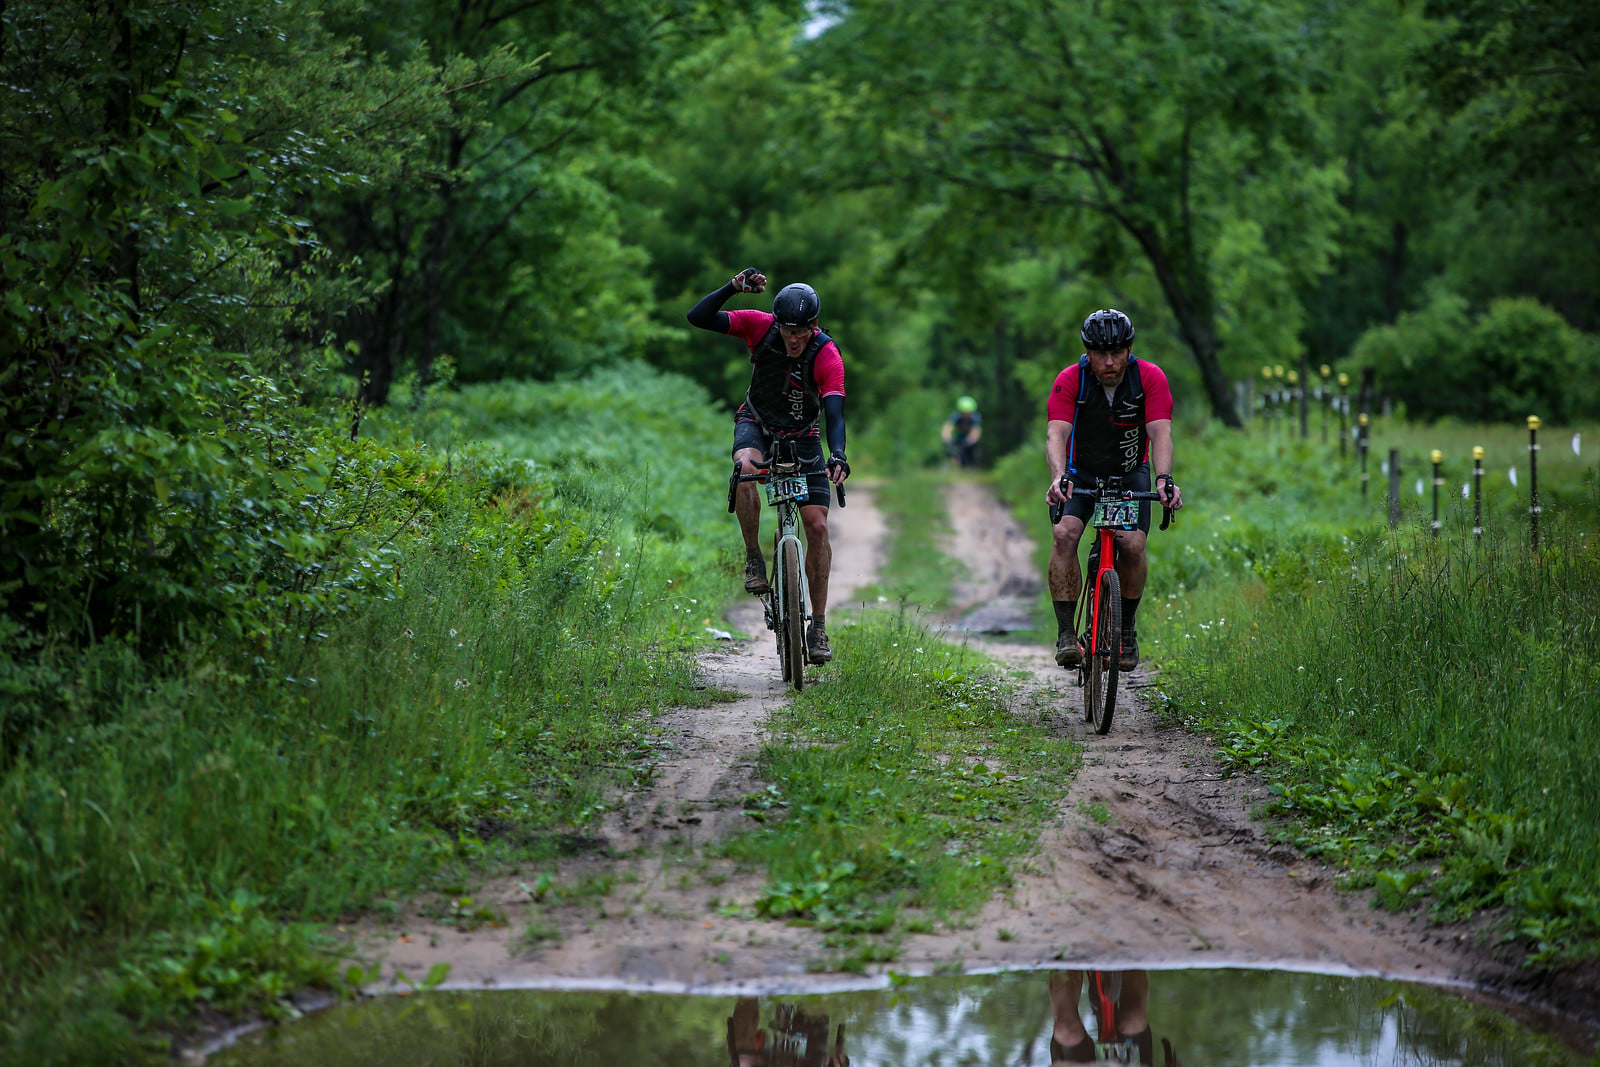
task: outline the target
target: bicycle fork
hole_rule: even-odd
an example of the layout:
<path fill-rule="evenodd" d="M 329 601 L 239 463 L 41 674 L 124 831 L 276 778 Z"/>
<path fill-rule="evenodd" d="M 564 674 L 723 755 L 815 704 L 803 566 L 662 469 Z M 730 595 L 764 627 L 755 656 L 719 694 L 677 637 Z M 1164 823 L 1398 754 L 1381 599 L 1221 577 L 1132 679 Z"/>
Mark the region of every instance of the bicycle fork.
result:
<path fill-rule="evenodd" d="M 1115 569 L 1116 556 L 1114 536 L 1110 531 L 1096 528 L 1097 540 L 1090 553 L 1085 570 L 1085 580 L 1088 584 L 1083 591 L 1084 617 L 1077 621 L 1081 625 L 1086 622 L 1089 635 L 1089 640 L 1085 664 L 1089 657 L 1100 651 L 1094 644 L 1098 639 L 1098 621 L 1101 608 L 1101 577 L 1106 571 Z"/>
<path fill-rule="evenodd" d="M 792 529 L 786 533 L 780 531 L 775 535 L 773 553 L 773 580 L 765 603 L 768 629 L 777 631 L 783 620 L 781 616 L 783 599 L 782 594 L 786 579 L 782 572 L 783 546 L 787 543 L 792 545 L 799 564 L 800 600 L 803 624 L 810 624 L 811 612 L 806 574 L 806 558 L 803 547 L 798 537 Z"/>

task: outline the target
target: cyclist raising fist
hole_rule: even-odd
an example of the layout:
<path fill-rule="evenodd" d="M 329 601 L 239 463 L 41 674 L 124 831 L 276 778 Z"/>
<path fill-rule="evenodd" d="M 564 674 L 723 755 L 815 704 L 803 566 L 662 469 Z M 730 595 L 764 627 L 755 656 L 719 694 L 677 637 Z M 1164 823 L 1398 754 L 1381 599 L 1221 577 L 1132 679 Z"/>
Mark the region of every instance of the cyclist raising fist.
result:
<path fill-rule="evenodd" d="M 1152 492 L 1152 465 L 1156 490 L 1174 510 L 1182 506 L 1181 494 L 1172 479 L 1173 449 L 1171 426 L 1173 402 L 1167 378 L 1157 365 L 1131 355 L 1135 328 L 1125 313 L 1104 308 L 1087 316 L 1080 331 L 1085 354 L 1058 374 L 1047 404 L 1046 453 L 1051 479 L 1046 498 L 1049 504 L 1066 504 L 1063 519 L 1053 527 L 1053 541 L 1047 576 L 1058 624 L 1056 663 L 1073 669 L 1082 662 L 1082 652 L 1073 627 L 1073 613 L 1082 580 L 1076 550 L 1093 506 L 1087 500 L 1071 500 L 1071 482 L 1080 478 L 1120 475 L 1127 490 Z M 1138 530 L 1118 531 L 1122 631 L 1118 662 L 1118 670 L 1133 670 L 1139 658 L 1135 618 L 1148 572 L 1146 541 L 1150 523 L 1150 504 L 1140 503 Z M 1068 491 L 1060 489 L 1062 474 L 1068 475 Z"/>
<path fill-rule="evenodd" d="M 818 326 L 820 298 L 810 285 L 795 282 L 778 291 L 770 313 L 756 310 L 723 311 L 721 306 L 736 292 L 763 292 L 767 275 L 751 267 L 734 276 L 728 283 L 701 299 L 688 313 L 688 322 L 697 327 L 738 337 L 747 344 L 753 369 L 750 384 L 735 416 L 732 456 L 743 474 L 756 474 L 755 466 L 770 456 L 776 439 L 794 440 L 799 459 L 805 468 L 822 467 L 820 416 L 825 415 L 829 455 L 825 473 L 809 476 L 810 500 L 799 509 L 806 542 L 806 578 L 812 604 L 812 623 L 806 635 L 807 658 L 818 665 L 833 659 L 824 623 L 831 558 L 827 522 L 830 499 L 829 483 L 842 484 L 851 471 L 845 455 L 844 366 L 837 344 Z M 740 484 L 734 504 L 746 550 L 745 590 L 763 596 L 770 590 L 759 537 L 760 501 L 755 482 Z"/>

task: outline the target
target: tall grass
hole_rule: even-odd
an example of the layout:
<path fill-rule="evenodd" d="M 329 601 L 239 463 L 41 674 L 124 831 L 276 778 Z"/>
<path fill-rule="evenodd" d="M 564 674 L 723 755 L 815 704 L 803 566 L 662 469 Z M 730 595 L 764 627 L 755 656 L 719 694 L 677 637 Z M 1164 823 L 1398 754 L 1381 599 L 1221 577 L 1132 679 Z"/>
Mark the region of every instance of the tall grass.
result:
<path fill-rule="evenodd" d="M 725 435 L 708 403 L 649 416 L 653 401 L 622 405 L 623 383 L 607 378 L 586 393 L 582 383 L 503 390 L 517 401 L 502 410 L 568 450 L 554 463 L 529 462 L 476 448 L 409 462 L 359 488 L 382 496 L 385 477 L 431 485 L 424 504 L 399 527 L 387 522 L 345 532 L 375 543 L 357 558 L 383 560 L 384 579 L 301 639 L 269 644 L 208 640 L 174 663 L 140 661 L 129 642 L 107 641 L 85 652 L 50 648 L 36 664 L 0 663 L 7 685 L 54 679 L 64 711 L 7 740 L 0 798 L 0 1048 L 26 1062 L 129 1062 L 150 1051 L 140 1034 L 194 1008 L 281 1010 L 304 984 L 342 985 L 338 962 L 298 920 L 328 920 L 386 908 L 417 891 L 465 892 L 465 865 L 580 846 L 608 786 L 630 773 L 652 708 L 695 700 L 691 650 L 719 581 L 724 529 L 674 518 L 677 512 L 713 513 L 695 493 L 717 491 L 719 460 L 690 452 L 667 461 L 660 440 L 681 440 L 686 423 L 708 440 Z M 585 441 L 599 442 L 582 414 L 607 403 L 633 412 L 632 436 L 603 438 L 606 447 L 642 447 L 653 462 L 628 465 L 577 458 Z M 668 478 L 663 492 L 640 476 L 651 466 Z M 650 375 L 632 385 L 647 392 L 672 384 Z"/>
<path fill-rule="evenodd" d="M 1374 420 L 1367 492 L 1362 495 L 1356 451 L 1321 442 L 1315 413 L 1310 440 L 1255 426 L 1245 435 L 1189 423 L 1177 429 L 1175 471 L 1188 503 L 1172 530 L 1150 534 L 1151 576 L 1138 624 L 1175 713 L 1216 737 L 1229 760 L 1272 776 L 1296 843 L 1345 867 L 1352 884 L 1372 885 L 1391 907 L 1428 902 L 1440 918 L 1459 918 L 1490 907 L 1534 959 L 1586 957 L 1600 950 L 1600 830 L 1592 811 L 1600 786 L 1600 523 L 1594 459 L 1600 438 L 1593 428 L 1541 428 L 1538 459 L 1543 551 L 1530 552 L 1528 430 L 1520 423 L 1489 427 Z M 1041 568 L 1049 545 L 1042 503 L 1043 456 L 1024 451 L 997 464 L 997 483 L 1038 539 Z M 1483 539 L 1472 537 L 1473 511 L 1459 487 L 1471 485 L 1472 446 L 1484 446 Z M 1402 520 L 1390 529 L 1384 463 L 1392 446 L 1400 451 Z M 1440 537 L 1431 535 L 1431 450 L 1444 452 Z"/>
<path fill-rule="evenodd" d="M 1382 495 L 1342 529 L 1303 527 L 1221 581 L 1168 603 L 1169 646 L 1175 654 L 1162 681 L 1179 713 L 1221 736 L 1225 753 L 1280 780 L 1280 809 L 1297 817 L 1299 844 L 1349 866 L 1357 883 L 1374 884 L 1393 907 L 1430 899 L 1436 916 L 1455 919 L 1493 906 L 1539 959 L 1592 954 L 1600 945 L 1600 903 L 1590 889 L 1600 875 L 1600 832 L 1590 814 L 1600 784 L 1595 737 L 1600 735 L 1600 575 L 1591 474 L 1573 463 L 1541 466 L 1541 498 L 1566 502 L 1545 514 L 1543 551 L 1530 552 L 1525 509 L 1501 502 L 1486 510 L 1488 531 L 1481 541 L 1471 536 L 1471 513 L 1459 497 L 1446 504 L 1442 536 L 1431 536 L 1423 503 L 1407 491 L 1401 524 L 1392 530 L 1379 518 Z M 1290 480 L 1318 475 L 1293 465 L 1281 471 Z M 1415 439 L 1429 440 L 1439 429 L 1413 428 Z"/>

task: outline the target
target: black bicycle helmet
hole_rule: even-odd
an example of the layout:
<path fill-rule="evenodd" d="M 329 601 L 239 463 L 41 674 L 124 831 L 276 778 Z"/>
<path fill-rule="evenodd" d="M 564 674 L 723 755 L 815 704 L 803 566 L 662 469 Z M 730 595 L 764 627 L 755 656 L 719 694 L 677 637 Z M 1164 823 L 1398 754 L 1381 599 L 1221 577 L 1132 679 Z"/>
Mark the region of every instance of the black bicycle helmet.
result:
<path fill-rule="evenodd" d="M 820 299 L 812 287 L 803 283 L 793 283 L 780 290 L 774 299 L 772 312 L 778 324 L 789 326 L 805 326 L 815 323 L 820 313 Z"/>
<path fill-rule="evenodd" d="M 1113 309 L 1102 309 L 1096 311 L 1085 319 L 1081 329 L 1081 338 L 1086 350 L 1115 351 L 1131 346 L 1135 335 L 1135 329 L 1130 319 L 1123 312 Z"/>

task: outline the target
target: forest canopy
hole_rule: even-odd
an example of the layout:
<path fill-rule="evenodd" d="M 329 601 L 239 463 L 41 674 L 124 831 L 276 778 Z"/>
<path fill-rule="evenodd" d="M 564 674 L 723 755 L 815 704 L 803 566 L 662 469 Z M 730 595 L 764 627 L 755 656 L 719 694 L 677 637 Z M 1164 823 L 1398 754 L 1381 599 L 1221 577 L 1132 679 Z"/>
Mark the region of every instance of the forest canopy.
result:
<path fill-rule="evenodd" d="M 403 383 L 551 380 L 632 359 L 686 374 L 729 401 L 743 374 L 737 353 L 684 327 L 683 310 L 744 265 L 815 285 L 848 361 L 853 419 L 936 420 L 959 393 L 978 397 L 994 455 L 1037 438 L 1043 389 L 1078 351 L 1076 327 L 1089 310 L 1117 305 L 1139 324 L 1138 350 L 1173 376 L 1182 414 L 1239 423 L 1235 384 L 1268 363 L 1376 367 L 1379 386 L 1427 417 L 1592 417 L 1600 398 L 1563 382 L 1593 365 L 1600 312 L 1599 14 L 1592 5 L 1282 0 L 1185 0 L 1159 8 L 1078 0 L 710 4 L 687 0 L 521 3 L 510 0 L 12 0 L 0 9 L 0 304 L 4 617 L 23 632 L 90 634 L 283 609 L 282 597 L 310 596 L 325 538 L 308 518 L 333 447 Z M 1507 347 L 1538 352 L 1547 372 L 1522 374 Z"/>

